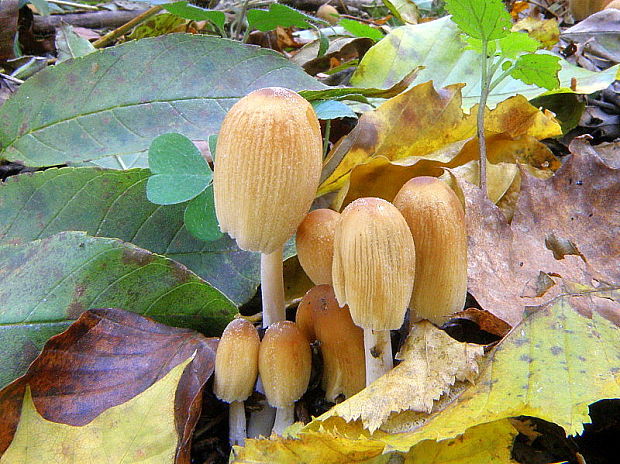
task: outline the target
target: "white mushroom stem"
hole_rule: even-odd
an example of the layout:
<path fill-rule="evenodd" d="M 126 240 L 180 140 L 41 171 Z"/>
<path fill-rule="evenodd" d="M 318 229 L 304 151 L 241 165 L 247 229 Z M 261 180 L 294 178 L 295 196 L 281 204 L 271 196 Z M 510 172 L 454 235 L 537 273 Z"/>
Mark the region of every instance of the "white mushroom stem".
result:
<path fill-rule="evenodd" d="M 366 371 L 366 386 L 370 385 L 375 380 L 391 370 L 393 367 L 393 361 L 390 334 L 389 330 L 376 331 L 371 329 L 364 329 L 364 343 Z"/>
<path fill-rule="evenodd" d="M 272 432 L 280 436 L 286 428 L 294 423 L 294 404 L 281 408 L 276 408 L 276 414 Z"/>
<path fill-rule="evenodd" d="M 234 401 L 230 403 L 229 416 L 229 436 L 230 444 L 244 446 L 247 434 L 246 429 L 246 418 L 244 405 L 244 401 Z"/>
<path fill-rule="evenodd" d="M 266 328 L 276 322 L 285 320 L 285 307 L 284 294 L 283 271 L 283 246 L 269 254 L 261 254 L 261 284 L 263 317 L 263 327 Z"/>

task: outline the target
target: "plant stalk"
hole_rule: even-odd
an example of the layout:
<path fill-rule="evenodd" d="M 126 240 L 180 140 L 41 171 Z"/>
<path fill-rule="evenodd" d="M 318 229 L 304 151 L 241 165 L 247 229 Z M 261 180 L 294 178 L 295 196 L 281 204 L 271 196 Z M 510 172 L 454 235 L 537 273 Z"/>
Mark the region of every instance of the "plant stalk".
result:
<path fill-rule="evenodd" d="M 261 254 L 261 284 L 263 317 L 263 327 L 267 328 L 272 324 L 279 321 L 285 320 L 285 305 L 284 294 L 283 271 L 283 246 L 269 254 Z"/>
<path fill-rule="evenodd" d="M 370 385 L 375 380 L 391 370 L 393 367 L 393 361 L 390 334 L 390 330 L 380 331 L 375 331 L 371 329 L 364 329 L 364 342 L 365 354 L 366 376 L 366 386 Z"/>
<path fill-rule="evenodd" d="M 150 8 L 123 25 L 113 30 L 94 42 L 93 45 L 96 48 L 102 48 L 112 41 L 124 34 L 137 25 L 147 19 L 159 13 L 164 8 L 160 5 L 157 5 Z"/>
<path fill-rule="evenodd" d="M 246 418 L 244 405 L 244 401 L 234 401 L 230 403 L 229 414 L 229 438 L 231 446 L 234 445 L 244 446 L 247 434 L 246 429 Z"/>
<path fill-rule="evenodd" d="M 481 93 L 477 116 L 477 134 L 479 142 L 479 149 L 480 157 L 479 166 L 480 188 L 486 198 L 487 195 L 487 176 L 486 172 L 487 164 L 487 154 L 484 121 L 486 105 L 489 91 L 488 52 L 488 41 L 484 40 L 482 42 L 482 70 Z"/>

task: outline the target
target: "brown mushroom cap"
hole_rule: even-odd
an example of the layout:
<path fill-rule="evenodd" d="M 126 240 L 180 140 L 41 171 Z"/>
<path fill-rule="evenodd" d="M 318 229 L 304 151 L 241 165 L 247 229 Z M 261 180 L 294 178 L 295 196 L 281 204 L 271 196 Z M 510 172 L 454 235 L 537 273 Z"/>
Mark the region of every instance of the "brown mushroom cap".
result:
<path fill-rule="evenodd" d="M 306 100 L 291 90 L 273 87 L 256 90 L 238 101 L 229 111 L 224 119 L 218 138 L 213 184 L 216 213 L 221 230 L 236 239 L 238 246 L 243 249 L 269 254 L 285 243 L 292 235 L 308 210 L 317 190 L 322 164 L 322 141 L 319 123 L 312 107 Z"/>
<path fill-rule="evenodd" d="M 364 329 L 381 330 L 399 329 L 402 324 L 411 296 L 415 271 L 415 253 L 412 235 L 405 220 L 396 207 L 384 200 L 377 198 L 360 198 L 349 204 L 341 214 L 341 219 L 336 230 L 334 245 L 333 278 L 335 295 L 341 306 L 348 304 L 354 323 Z"/>
<path fill-rule="evenodd" d="M 313 306 L 318 303 L 314 297 L 313 289 L 317 287 L 314 287 L 308 291 L 301 300 L 296 311 L 295 322 L 298 328 L 307 339 L 309 343 L 313 343 L 316 339 L 313 317 Z"/>
<path fill-rule="evenodd" d="M 425 318 L 436 324 L 441 324 L 452 314 L 463 309 L 467 290 L 467 239 L 464 212 L 460 201 L 450 187 L 436 177 L 417 177 L 408 181 L 397 194 L 394 203 L 405 218 L 413 235 L 416 251 L 416 272 L 411 304 L 412 309 L 418 317 Z"/>
<path fill-rule="evenodd" d="M 296 245 L 299 262 L 309 278 L 313 281 L 315 285 L 326 284 L 332 285 L 333 240 L 336 226 L 340 219 L 340 214 L 335 211 L 328 209 L 318 209 L 308 213 L 297 229 L 296 240 Z"/>
<path fill-rule="evenodd" d="M 257 376 L 258 368 L 258 359 L 260 340 L 257 330 L 252 323 L 244 319 L 233 319 L 225 329 L 218 345 L 215 362 L 214 381 L 214 393 L 220 399 L 229 403 L 236 401 L 245 401 L 252 393 Z"/>
<path fill-rule="evenodd" d="M 574 19 L 579 21 L 601 10 L 607 6 L 612 0 L 569 0 L 569 7 Z"/>
<path fill-rule="evenodd" d="M 340 308 L 334 294 L 333 288 L 329 285 L 321 285 L 313 288 L 305 296 L 312 306 L 314 326 L 316 336 L 319 341 L 323 362 L 322 386 L 326 393 L 326 398 L 330 401 L 335 401 L 338 395 L 343 394 L 348 398 L 362 390 L 366 383 L 365 370 L 364 337 L 362 329 L 354 324 L 347 306 Z"/>
<path fill-rule="evenodd" d="M 308 387 L 311 371 L 311 350 L 308 341 L 294 323 L 289 321 L 280 321 L 273 324 L 268 328 L 260 345 L 259 356 L 259 371 L 267 399 L 270 405 L 277 408 L 285 408 L 290 406 L 302 396 Z"/>

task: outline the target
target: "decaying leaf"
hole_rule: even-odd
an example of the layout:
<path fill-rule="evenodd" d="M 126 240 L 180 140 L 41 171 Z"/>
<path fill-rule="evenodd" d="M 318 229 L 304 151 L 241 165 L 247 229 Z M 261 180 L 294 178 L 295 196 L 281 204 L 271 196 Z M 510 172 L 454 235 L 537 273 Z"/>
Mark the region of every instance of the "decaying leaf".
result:
<path fill-rule="evenodd" d="M 468 289 L 482 307 L 512 325 L 518 323 L 526 306 L 539 305 L 566 291 L 566 284 L 575 283 L 590 288 L 602 287 L 620 284 L 620 241 L 620 193 L 619 170 L 608 167 L 595 153 L 583 150 L 574 153 L 552 178 L 545 180 L 523 173 L 521 190 L 512 222 L 508 223 L 499 209 L 481 196 L 478 189 L 470 185 L 462 184 L 467 204 L 466 213 L 468 224 L 469 250 Z"/>
<path fill-rule="evenodd" d="M 360 419 L 366 428 L 372 432 L 378 429 L 391 413 L 407 410 L 430 412 L 434 402 L 453 385 L 456 380 L 473 382 L 478 372 L 478 365 L 476 359 L 484 354 L 483 346 L 458 342 L 426 320 L 413 325 L 409 335 L 397 358 L 402 361 L 398 366 L 349 399 L 335 406 L 318 420 L 324 420 L 332 416 L 339 416 L 348 421 Z"/>
<path fill-rule="evenodd" d="M 193 331 L 164 326 L 136 314 L 118 309 L 99 309 L 86 312 L 66 331 L 50 339 L 41 354 L 31 365 L 26 374 L 0 391 L 0 453 L 7 451 L 0 462 L 67 462 L 136 462 L 141 455 L 145 462 L 160 463 L 168 462 L 189 463 L 190 438 L 200 410 L 202 388 L 212 373 L 215 354 L 215 342 Z M 120 458 L 126 453 L 134 458 L 124 461 Z M 191 369 L 183 369 L 191 361 Z M 28 459 L 22 458 L 28 452 Z"/>

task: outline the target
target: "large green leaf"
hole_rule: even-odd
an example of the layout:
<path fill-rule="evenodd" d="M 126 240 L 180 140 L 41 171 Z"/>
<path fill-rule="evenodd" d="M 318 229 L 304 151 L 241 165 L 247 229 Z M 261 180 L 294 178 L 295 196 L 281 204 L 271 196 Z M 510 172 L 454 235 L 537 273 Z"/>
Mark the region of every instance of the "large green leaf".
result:
<path fill-rule="evenodd" d="M 38 239 L 68 230 L 81 230 L 95 236 L 115 237 L 183 263 L 225 294 L 236 304 L 242 304 L 251 298 L 255 292 L 259 281 L 259 255 L 239 250 L 233 240 L 226 235 L 216 241 L 204 242 L 193 237 L 182 224 L 186 205 L 157 206 L 146 199 L 146 183 L 151 171 L 138 169 L 126 171 L 103 170 L 99 168 L 63 168 L 12 177 L 0 186 L 0 244 Z"/>
<path fill-rule="evenodd" d="M 455 83 L 467 83 L 466 87 L 462 90 L 464 107 L 468 108 L 479 102 L 480 94 L 480 57 L 475 51 L 466 49 L 466 43 L 460 38 L 458 28 L 448 17 L 416 25 L 407 25 L 395 29 L 366 53 L 351 80 L 351 84 L 357 87 L 388 87 L 399 81 L 413 69 L 418 66 L 425 67 L 410 85 L 413 86 L 431 80 L 437 89 Z M 599 73 L 580 68 L 562 60 L 562 68 L 559 73 L 561 91 L 570 92 L 571 80 L 576 79 L 576 92 L 586 94 L 605 88 L 613 81 L 618 70 L 617 66 Z M 508 77 L 489 94 L 488 105 L 494 107 L 497 103 L 517 94 L 521 94 L 530 99 L 545 93 L 544 89 Z"/>
<path fill-rule="evenodd" d="M 235 306 L 225 296 L 178 263 L 116 239 L 90 237 L 82 232 L 65 232 L 44 239 L 22 244 L 0 245 L 0 387 L 23 373 L 49 337 L 66 329 L 83 311 L 94 308 L 119 307 L 148 316 L 170 325 L 196 328 L 211 334 L 219 334 L 236 311 Z"/>
<path fill-rule="evenodd" d="M 326 88 L 299 67 L 272 51 L 242 44 L 230 40 L 189 34 L 170 34 L 164 36 L 130 42 L 63 63 L 38 73 L 24 84 L 0 109 L 0 146 L 6 159 L 19 160 L 30 166 L 42 166 L 93 160 L 115 155 L 137 154 L 146 151 L 152 139 L 166 132 L 179 132 L 193 140 L 205 140 L 217 131 L 226 112 L 238 99 L 254 89 L 269 86 L 281 86 L 296 90 Z"/>

